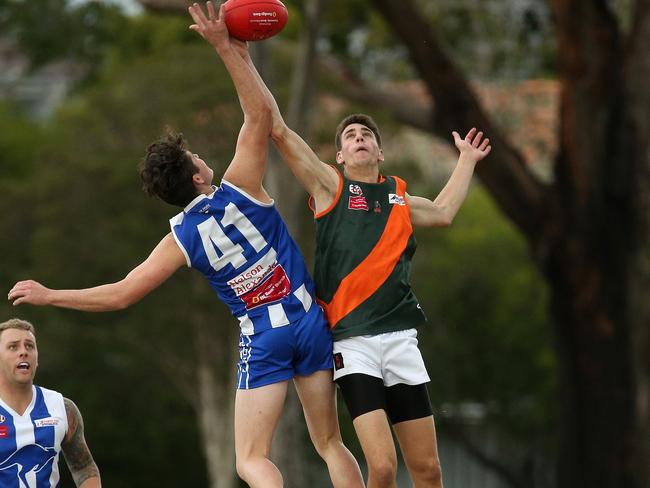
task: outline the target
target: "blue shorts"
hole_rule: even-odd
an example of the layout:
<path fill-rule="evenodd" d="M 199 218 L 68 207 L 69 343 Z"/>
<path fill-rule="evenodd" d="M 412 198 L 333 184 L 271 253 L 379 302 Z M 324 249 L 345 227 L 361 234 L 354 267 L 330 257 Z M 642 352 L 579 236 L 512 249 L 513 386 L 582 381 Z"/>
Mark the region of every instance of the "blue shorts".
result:
<path fill-rule="evenodd" d="M 238 364 L 238 389 L 251 389 L 292 379 L 295 375 L 306 376 L 320 370 L 327 370 L 333 368 L 332 337 L 320 307 L 315 303 L 301 319 L 281 327 L 268 329 L 252 335 L 241 335 L 239 344 L 240 360 Z"/>

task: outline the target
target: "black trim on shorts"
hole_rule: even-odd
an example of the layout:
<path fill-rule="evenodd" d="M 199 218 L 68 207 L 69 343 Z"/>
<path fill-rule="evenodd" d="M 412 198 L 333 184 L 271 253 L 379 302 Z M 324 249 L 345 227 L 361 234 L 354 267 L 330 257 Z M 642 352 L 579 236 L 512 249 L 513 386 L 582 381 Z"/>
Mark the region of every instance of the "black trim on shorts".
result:
<path fill-rule="evenodd" d="M 386 401 L 385 388 L 382 379 L 373 376 L 357 373 L 341 376 L 336 381 L 340 389 L 352 420 L 361 415 L 379 409 L 386 410 L 387 406 Z"/>
<path fill-rule="evenodd" d="M 359 373 L 355 373 L 340 377 L 336 381 L 340 389 L 352 420 L 359 416 L 372 411 L 380 409 L 384 410 L 392 424 L 432 416 L 432 409 L 427 389 L 425 383 L 418 385 L 399 384 L 389 387 L 385 387 L 381 378 Z"/>
<path fill-rule="evenodd" d="M 392 424 L 431 416 L 433 413 L 427 389 L 425 383 L 418 385 L 409 385 L 400 383 L 390 387 L 386 387 L 386 392 L 387 414 Z"/>

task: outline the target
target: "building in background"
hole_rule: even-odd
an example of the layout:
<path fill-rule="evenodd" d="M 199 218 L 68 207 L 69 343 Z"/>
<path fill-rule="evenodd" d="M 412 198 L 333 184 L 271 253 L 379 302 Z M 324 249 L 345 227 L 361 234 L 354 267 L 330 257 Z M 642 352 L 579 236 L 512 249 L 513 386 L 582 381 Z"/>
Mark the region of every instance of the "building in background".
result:
<path fill-rule="evenodd" d="M 63 100 L 83 74 L 83 68 L 76 63 L 68 61 L 56 61 L 32 70 L 28 58 L 13 41 L 6 39 L 0 39 L 0 101 L 5 101 L 13 103 L 21 109 L 31 118 L 35 120 L 44 120 L 48 118 Z"/>

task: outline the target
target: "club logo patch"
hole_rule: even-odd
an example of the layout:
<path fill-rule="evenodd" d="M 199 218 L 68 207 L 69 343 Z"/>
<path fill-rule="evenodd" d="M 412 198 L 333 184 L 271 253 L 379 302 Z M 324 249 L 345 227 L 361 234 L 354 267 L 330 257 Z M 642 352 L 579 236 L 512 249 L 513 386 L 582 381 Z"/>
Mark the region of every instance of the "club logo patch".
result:
<path fill-rule="evenodd" d="M 349 192 L 354 195 L 358 195 L 359 196 L 363 194 L 362 190 L 360 186 L 355 184 L 350 184 L 349 187 Z"/>
<path fill-rule="evenodd" d="M 355 210 L 359 210 L 368 211 L 368 204 L 364 196 L 350 196 L 349 199 L 348 209 Z"/>
<path fill-rule="evenodd" d="M 278 301 L 288 295 L 291 290 L 291 285 L 288 277 L 283 267 L 278 264 L 273 270 L 270 276 L 254 289 L 238 297 L 244 301 L 247 310 L 272 302 Z"/>
<path fill-rule="evenodd" d="M 399 195 L 390 193 L 389 196 L 389 204 L 396 204 L 401 206 L 405 206 L 406 204 L 404 197 L 403 197 Z"/>
<path fill-rule="evenodd" d="M 340 370 L 340 369 L 344 368 L 344 365 L 342 353 L 335 353 L 333 357 L 334 359 L 334 366 L 336 370 Z"/>
<path fill-rule="evenodd" d="M 60 419 L 53 417 L 48 417 L 50 418 L 46 418 L 35 420 L 33 424 L 37 427 L 41 427 L 56 426 L 60 423 Z"/>

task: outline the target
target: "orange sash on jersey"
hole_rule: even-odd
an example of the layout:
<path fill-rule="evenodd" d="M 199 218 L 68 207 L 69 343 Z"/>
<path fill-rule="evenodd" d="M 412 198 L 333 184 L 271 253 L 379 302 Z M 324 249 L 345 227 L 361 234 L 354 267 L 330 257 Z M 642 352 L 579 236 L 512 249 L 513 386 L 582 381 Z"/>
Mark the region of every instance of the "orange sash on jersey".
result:
<path fill-rule="evenodd" d="M 412 232 L 408 204 L 404 205 L 394 204 L 381 237 L 366 258 L 349 274 L 342 280 L 330 302 L 318 301 L 324 310 L 331 329 L 342 319 L 365 301 L 383 285 L 390 275 L 401 257 L 407 245 Z M 406 185 L 404 181 L 396 177 L 396 193 L 406 201 Z"/>

